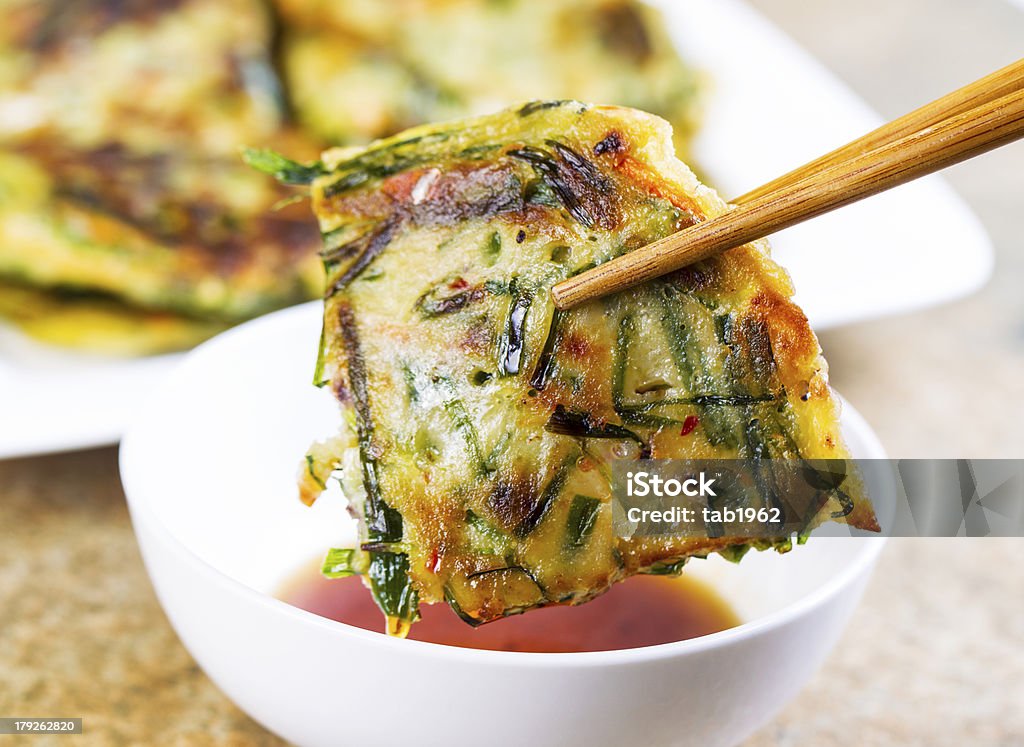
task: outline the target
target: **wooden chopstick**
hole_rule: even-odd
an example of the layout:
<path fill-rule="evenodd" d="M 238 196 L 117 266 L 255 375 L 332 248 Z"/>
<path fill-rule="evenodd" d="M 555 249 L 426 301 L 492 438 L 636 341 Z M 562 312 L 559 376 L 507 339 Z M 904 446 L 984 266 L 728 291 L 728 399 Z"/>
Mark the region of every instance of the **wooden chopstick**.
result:
<path fill-rule="evenodd" d="M 554 304 L 564 310 L 588 300 L 614 293 L 864 198 L 970 158 L 1024 136 L 1024 64 L 1016 64 L 965 88 L 971 101 L 983 103 L 965 110 L 954 102 L 957 113 L 940 119 L 932 113 L 907 115 L 930 123 L 895 140 L 885 132 L 880 136 L 877 130 L 865 137 L 871 142 L 882 143 L 874 148 L 861 146 L 859 140 L 839 150 L 847 154 L 822 167 L 813 162 L 793 173 L 806 173 L 801 177 L 783 176 L 780 188 L 755 190 L 750 200 L 717 217 L 674 234 L 558 283 L 552 290 Z M 978 85 L 988 79 L 992 91 L 1012 91 L 990 99 Z"/>
<path fill-rule="evenodd" d="M 1024 88 L 1024 58 L 883 125 L 871 132 L 751 191 L 733 200 L 733 204 L 743 204 L 823 171 L 832 166 L 934 125 L 950 117 L 966 112 L 983 104 L 1018 91 Z"/>

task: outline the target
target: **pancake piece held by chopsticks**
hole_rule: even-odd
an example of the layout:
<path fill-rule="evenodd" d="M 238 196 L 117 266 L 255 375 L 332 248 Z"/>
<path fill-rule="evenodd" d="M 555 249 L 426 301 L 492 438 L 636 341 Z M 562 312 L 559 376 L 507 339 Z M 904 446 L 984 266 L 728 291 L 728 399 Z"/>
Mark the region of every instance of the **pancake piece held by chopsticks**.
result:
<path fill-rule="evenodd" d="M 328 289 L 316 382 L 332 388 L 346 416 L 344 433 L 311 449 L 302 473 L 302 497 L 311 503 L 335 475 L 363 525 L 360 547 L 331 552 L 328 571 L 363 574 L 397 634 L 416 619 L 419 604 L 446 601 L 467 621 L 481 623 L 539 606 L 583 602 L 632 574 L 677 572 L 688 557 L 719 551 L 736 559 L 749 547 L 789 549 L 789 537 L 772 540 L 673 536 L 621 539 L 613 533 L 609 468 L 613 460 L 741 458 L 759 462 L 848 458 L 839 429 L 839 404 L 828 386 L 826 362 L 802 312 L 793 304 L 789 276 L 770 259 L 766 242 L 750 244 L 634 290 L 563 312 L 555 312 L 549 291 L 557 281 L 727 210 L 724 202 L 675 158 L 668 124 L 636 110 L 565 102 L 535 102 L 492 116 L 414 129 L 366 148 L 330 151 L 311 167 L 314 206 L 324 234 Z M 875 528 L 874 514 L 855 479 L 827 495 L 808 526 L 834 515 L 856 527 Z"/>

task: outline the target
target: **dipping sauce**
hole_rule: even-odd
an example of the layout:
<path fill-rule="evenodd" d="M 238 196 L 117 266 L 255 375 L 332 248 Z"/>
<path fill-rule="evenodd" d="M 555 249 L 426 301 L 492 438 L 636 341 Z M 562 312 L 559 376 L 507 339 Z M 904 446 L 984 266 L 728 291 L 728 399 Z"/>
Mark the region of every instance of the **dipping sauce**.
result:
<path fill-rule="evenodd" d="M 529 652 L 579 652 L 627 649 L 679 641 L 717 632 L 738 625 L 740 621 L 730 607 L 706 585 L 685 576 L 679 577 L 637 576 L 615 585 L 610 591 L 590 602 L 575 607 L 559 606 L 533 610 L 474 628 L 457 617 L 446 604 L 421 605 L 422 619 L 411 627 L 410 639 L 476 649 Z M 358 577 L 330 580 L 313 571 L 304 575 L 278 596 L 292 605 L 327 618 L 383 634 L 385 618 Z"/>

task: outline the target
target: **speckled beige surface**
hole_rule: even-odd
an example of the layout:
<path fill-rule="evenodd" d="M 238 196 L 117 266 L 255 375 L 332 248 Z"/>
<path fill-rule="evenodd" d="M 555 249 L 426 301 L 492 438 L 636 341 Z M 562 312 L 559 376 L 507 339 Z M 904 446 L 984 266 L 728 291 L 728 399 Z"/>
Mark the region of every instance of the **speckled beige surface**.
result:
<path fill-rule="evenodd" d="M 227 701 L 197 667 L 170 629 L 147 581 L 131 531 L 116 471 L 116 452 L 107 450 L 0 463 L 0 715 L 83 716 L 85 736 L 30 739 L 0 736 L 2 744 L 179 745 L 281 745 Z M 1024 745 L 1024 540 L 893 540 L 885 552 L 873 583 L 836 652 L 803 693 L 744 747 L 803 747 Z M 822 336 L 836 383 L 876 427 L 892 455 L 1024 457 L 1024 292 L 1024 143 L 950 171 L 950 179 L 979 213 L 996 240 L 1000 272 L 982 294 L 938 310 L 857 326 Z M 789 29 L 881 111 L 891 116 L 1024 54 L 1024 15 L 999 0 L 863 0 L 854 7 L 843 0 L 754 0 L 756 5 Z"/>
<path fill-rule="evenodd" d="M 141 745 L 158 744 L 280 745 L 226 700 L 197 667 L 171 629 L 148 582 L 131 529 L 117 473 L 115 449 L 0 463 L 0 715 L 84 717 L 83 737 L 49 737 L 51 744 Z M 47 744 L 46 738 L 0 737 L 12 743 Z"/>
<path fill-rule="evenodd" d="M 1024 745 L 1024 540 L 892 540 L 853 624 L 829 662 L 799 698 L 745 747 L 870 745 L 895 746 Z M 979 294 L 944 307 L 822 334 L 821 339 L 831 366 L 833 383 L 870 420 L 893 457 L 1024 457 L 1024 168 L 1024 143 L 1018 143 L 946 171 L 945 176 L 973 207 L 994 239 L 998 264 L 994 278 Z M 841 0 L 751 0 L 756 7 L 775 18 L 885 116 L 893 117 L 1024 55 L 1024 12 L 1000 0 L 864 0 L 852 6 Z"/>
<path fill-rule="evenodd" d="M 86 735 L 76 740 L 98 745 L 182 744 L 265 745 L 281 744 L 228 702 L 196 666 L 170 629 L 147 581 L 132 534 L 117 476 L 115 451 L 101 451 L 0 463 L 0 715 L 83 716 Z M 1021 540 L 893 540 L 883 555 L 878 573 L 839 648 L 801 696 L 749 743 L 749 747 L 780 745 L 1024 745 L 1024 611 L 1024 574 L 1020 569 Z M 66 743 L 67 737 L 53 737 L 51 744 Z"/>

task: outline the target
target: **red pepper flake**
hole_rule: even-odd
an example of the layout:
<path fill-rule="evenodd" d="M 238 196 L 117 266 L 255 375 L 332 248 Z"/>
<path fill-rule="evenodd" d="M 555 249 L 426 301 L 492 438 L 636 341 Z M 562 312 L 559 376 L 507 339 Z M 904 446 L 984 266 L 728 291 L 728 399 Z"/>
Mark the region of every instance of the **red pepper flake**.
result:
<path fill-rule="evenodd" d="M 428 569 L 431 573 L 435 573 L 439 570 L 440 564 L 439 552 L 437 547 L 434 547 L 431 552 L 430 559 L 428 563 Z"/>
<path fill-rule="evenodd" d="M 460 290 L 468 287 L 469 283 L 463 277 L 459 276 L 451 281 L 449 284 L 449 288 L 453 290 Z"/>
<path fill-rule="evenodd" d="M 584 457 L 579 460 L 577 464 L 578 468 L 581 472 L 589 472 L 593 467 L 593 463 L 588 459 Z"/>
<path fill-rule="evenodd" d="M 699 423 L 699 418 L 695 415 L 688 415 L 684 420 L 681 430 L 680 435 L 685 436 L 689 435 L 695 430 Z"/>
<path fill-rule="evenodd" d="M 426 173 L 424 169 L 418 169 L 402 172 L 388 178 L 383 181 L 380 188 L 382 192 L 398 202 L 409 202 L 414 187 Z"/>

